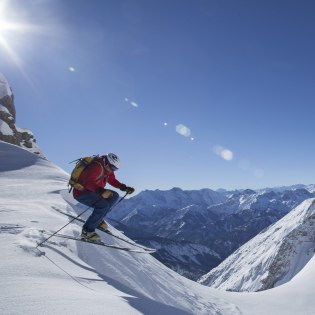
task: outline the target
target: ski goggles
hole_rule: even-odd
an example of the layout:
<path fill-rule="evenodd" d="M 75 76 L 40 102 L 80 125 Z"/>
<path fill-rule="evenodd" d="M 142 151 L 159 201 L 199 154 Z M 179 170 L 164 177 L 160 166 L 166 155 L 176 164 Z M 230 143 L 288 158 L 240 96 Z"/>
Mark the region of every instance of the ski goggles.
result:
<path fill-rule="evenodd" d="M 116 171 L 119 169 L 117 167 L 113 165 L 108 163 L 108 164 L 112 171 Z"/>

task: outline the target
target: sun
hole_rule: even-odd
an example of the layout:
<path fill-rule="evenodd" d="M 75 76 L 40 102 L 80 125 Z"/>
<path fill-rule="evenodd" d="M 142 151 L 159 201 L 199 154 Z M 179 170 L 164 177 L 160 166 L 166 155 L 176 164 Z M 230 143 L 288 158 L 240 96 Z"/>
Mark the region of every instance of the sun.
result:
<path fill-rule="evenodd" d="M 21 27 L 17 24 L 15 23 L 10 23 L 10 22 L 6 20 L 5 15 L 6 17 L 6 1 L 2 1 L 1 3 L 0 1 L 0 45 L 2 46 L 9 55 L 15 62 L 15 63 L 19 64 L 19 59 L 17 55 L 14 51 L 12 47 L 11 47 L 7 38 L 11 37 L 10 36 L 10 32 L 16 30 L 17 30 Z"/>
<path fill-rule="evenodd" d="M 4 50 L 17 65 L 21 68 L 21 60 L 11 44 L 10 40 L 14 39 L 15 35 L 19 33 L 24 33 L 30 31 L 32 28 L 32 26 L 15 21 L 11 21 L 7 18 L 9 15 L 9 10 L 7 5 L 10 1 L 0 0 L 0 51 L 2 47 Z"/>

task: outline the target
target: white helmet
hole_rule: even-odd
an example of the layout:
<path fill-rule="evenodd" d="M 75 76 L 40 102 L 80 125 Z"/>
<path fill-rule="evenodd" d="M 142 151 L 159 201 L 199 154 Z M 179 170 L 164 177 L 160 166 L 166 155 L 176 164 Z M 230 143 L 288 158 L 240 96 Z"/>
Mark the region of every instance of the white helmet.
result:
<path fill-rule="evenodd" d="M 120 160 L 118 156 L 116 154 L 112 153 L 109 153 L 104 156 L 105 158 L 105 164 L 107 164 L 108 163 L 112 170 L 115 171 L 119 169 L 120 164 Z"/>

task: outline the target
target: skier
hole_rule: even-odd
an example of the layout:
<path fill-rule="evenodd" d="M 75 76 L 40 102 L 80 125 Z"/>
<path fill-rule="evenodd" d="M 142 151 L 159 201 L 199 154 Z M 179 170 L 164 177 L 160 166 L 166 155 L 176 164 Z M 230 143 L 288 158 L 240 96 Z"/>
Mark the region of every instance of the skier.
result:
<path fill-rule="evenodd" d="M 108 213 L 113 205 L 117 202 L 119 195 L 116 191 L 104 188 L 107 182 L 112 186 L 131 195 L 134 191 L 134 188 L 127 186 L 116 179 L 114 173 L 119 167 L 120 161 L 117 155 L 109 153 L 96 159 L 83 170 L 79 178 L 79 182 L 85 187 L 81 190 L 74 188 L 73 191 L 73 196 L 77 201 L 94 209 L 92 213 L 83 226 L 81 236 L 81 238 L 93 241 L 100 241 L 100 236 L 94 231 L 97 227 L 103 230 L 108 229 L 108 226 L 104 220 L 104 218 Z"/>

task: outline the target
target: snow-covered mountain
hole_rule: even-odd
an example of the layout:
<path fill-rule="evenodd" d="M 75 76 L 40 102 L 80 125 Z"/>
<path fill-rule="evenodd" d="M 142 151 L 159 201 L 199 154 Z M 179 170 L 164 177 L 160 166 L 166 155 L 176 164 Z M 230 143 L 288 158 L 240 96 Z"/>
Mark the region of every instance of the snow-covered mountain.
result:
<path fill-rule="evenodd" d="M 19 147 L 0 141 L 0 246 L 2 254 L 0 265 L 1 288 L 0 314 L 117 314 L 186 315 L 190 314 L 241 315 L 275 314 L 280 315 L 312 315 L 315 310 L 315 301 L 313 295 L 315 288 L 315 256 L 311 259 L 298 275 L 289 282 L 274 289 L 253 294 L 235 293 L 220 291 L 198 284 L 183 277 L 166 267 L 150 255 L 130 253 L 53 237 L 42 247 L 36 249 L 37 242 L 45 240 L 41 230 L 56 231 L 69 222 L 67 217 L 55 211 L 52 206 L 74 214 L 82 210 L 67 193 L 66 186 L 68 174 L 48 161 Z M 70 235 L 78 235 L 81 229 L 79 223 L 73 222 L 61 231 Z M 126 245 L 122 242 L 104 234 L 102 240 L 117 245 Z M 115 233 L 120 232 L 112 228 Z"/>
<path fill-rule="evenodd" d="M 144 216 L 153 216 L 163 210 L 168 209 L 168 211 L 172 211 L 172 209 L 177 209 L 184 208 L 190 205 L 194 205 L 202 207 L 223 202 L 226 198 L 221 194 L 210 189 L 192 190 L 187 190 L 185 191 L 179 188 L 174 188 L 167 191 L 156 190 L 154 191 L 147 190 L 143 191 L 134 197 L 128 200 L 128 206 L 123 206 L 121 205 L 115 209 L 115 219 L 120 220 L 124 220 L 124 218 L 129 217 L 133 215 L 130 210 L 131 209 L 137 213 L 140 212 Z"/>
<path fill-rule="evenodd" d="M 199 282 L 212 287 L 232 291 L 257 291 L 269 289 L 287 282 L 293 278 L 307 263 L 311 259 L 315 252 L 315 197 L 304 201 L 287 215 L 270 227 L 255 237 L 236 251 L 217 267 L 207 274 L 202 277 Z"/>
<path fill-rule="evenodd" d="M 289 186 L 285 186 L 269 188 L 260 189 L 259 192 L 267 192 L 269 191 L 282 192 L 286 190 L 304 189 L 305 189 L 311 192 L 315 192 L 315 185 L 313 184 L 306 185 L 302 184 L 297 184 Z"/>
<path fill-rule="evenodd" d="M 315 309 L 314 291 L 315 261 L 313 257 L 295 278 L 288 283 L 271 290 L 253 295 L 220 291 L 198 284 L 183 277 L 166 267 L 150 255 L 130 253 L 53 237 L 42 247 L 36 250 L 36 243 L 45 239 L 40 230 L 56 231 L 70 221 L 67 217 L 55 211 L 52 206 L 73 214 L 81 212 L 82 208 L 67 194 L 66 185 L 69 175 L 48 161 L 21 148 L 0 141 L 0 247 L 3 254 L 0 261 L 1 290 L 0 288 L 0 314 L 117 314 L 186 315 L 190 314 L 241 315 L 275 314 L 280 315 L 312 315 Z M 61 231 L 70 235 L 78 235 L 81 229 L 79 223 L 73 222 Z M 104 241 L 117 245 L 126 244 L 103 234 Z M 115 233 L 120 232 L 112 228 Z"/>
<path fill-rule="evenodd" d="M 237 214 L 243 211 L 250 209 L 257 211 L 275 210 L 287 213 L 289 211 L 304 200 L 310 198 L 314 195 L 312 188 L 315 185 L 303 186 L 302 185 L 298 188 L 288 188 L 284 190 L 271 189 L 259 191 L 248 189 L 234 193 L 223 203 L 213 205 L 208 208 L 215 213 L 228 215 L 233 214 Z"/>
<path fill-rule="evenodd" d="M 35 153 L 43 157 L 45 157 L 37 144 L 33 134 L 30 130 L 17 127 L 15 123 L 16 121 L 16 111 L 14 103 L 14 96 L 11 88 L 5 77 L 0 73 L 0 140 L 23 147 L 31 152 Z"/>
<path fill-rule="evenodd" d="M 148 246 L 159 243 L 159 247 L 164 249 L 158 252 L 155 257 L 168 266 L 191 279 L 196 280 L 211 269 L 215 267 L 238 248 L 267 227 L 280 219 L 304 200 L 315 196 L 315 194 L 300 185 L 298 189 L 289 187 L 285 190 L 281 189 L 275 191 L 269 190 L 258 191 L 250 190 L 235 191 L 231 194 L 217 192 L 207 189 L 196 191 L 184 191 L 178 188 L 167 191 L 144 191 L 118 205 L 109 217 L 119 222 L 121 227 L 129 237 L 139 240 Z M 180 249 L 184 241 L 188 245 L 187 249 L 203 245 L 203 250 L 199 252 L 195 250 L 185 253 L 184 262 Z M 142 233 L 141 241 L 139 238 L 138 230 Z M 172 242 L 171 247 L 165 245 Z"/>

